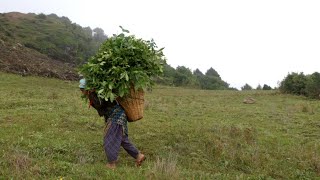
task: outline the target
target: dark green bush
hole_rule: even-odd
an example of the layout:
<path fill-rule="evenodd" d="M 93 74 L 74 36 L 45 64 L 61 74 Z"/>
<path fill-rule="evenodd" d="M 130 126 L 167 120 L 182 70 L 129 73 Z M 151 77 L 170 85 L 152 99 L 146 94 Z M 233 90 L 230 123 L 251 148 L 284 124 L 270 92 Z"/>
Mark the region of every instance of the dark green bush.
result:
<path fill-rule="evenodd" d="M 306 91 L 305 89 L 306 92 L 306 96 L 314 99 L 320 99 L 320 73 L 316 72 L 312 74 L 307 77 L 306 88 L 305 87 Z"/>
<path fill-rule="evenodd" d="M 280 83 L 280 87 L 279 88 L 282 93 L 285 93 L 299 95 L 306 95 L 306 86 L 307 78 L 302 72 L 300 73 L 292 73 L 287 75 L 284 80 Z"/>
<path fill-rule="evenodd" d="M 241 87 L 241 90 L 252 90 L 253 89 L 251 85 L 250 87 L 250 85 L 246 83 L 245 85 Z"/>
<path fill-rule="evenodd" d="M 262 90 L 272 90 L 272 89 L 269 85 L 265 84 L 264 83 Z"/>
<path fill-rule="evenodd" d="M 302 73 L 292 73 L 287 75 L 284 80 L 280 83 L 280 87 L 279 88 L 280 92 L 285 93 L 299 95 L 303 95 L 310 98 L 316 99 L 320 99 L 320 73 L 316 72 L 310 75 L 305 75 Z"/>

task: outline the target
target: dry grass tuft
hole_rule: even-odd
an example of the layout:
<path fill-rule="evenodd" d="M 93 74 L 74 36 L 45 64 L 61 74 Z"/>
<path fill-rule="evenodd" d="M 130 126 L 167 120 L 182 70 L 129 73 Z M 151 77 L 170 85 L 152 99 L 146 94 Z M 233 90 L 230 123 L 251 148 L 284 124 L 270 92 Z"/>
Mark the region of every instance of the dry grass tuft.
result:
<path fill-rule="evenodd" d="M 177 162 L 176 157 L 171 154 L 170 154 L 168 158 L 160 158 L 158 157 L 156 161 L 155 160 L 154 165 L 150 172 L 148 174 L 148 179 L 150 179 L 155 180 L 153 179 L 160 180 L 175 179 L 179 179 L 179 171 L 177 167 Z"/>
<path fill-rule="evenodd" d="M 312 164 L 316 173 L 320 176 L 320 157 L 318 156 L 314 153 L 311 159 Z"/>
<path fill-rule="evenodd" d="M 7 154 L 7 158 L 9 161 L 10 166 L 17 172 L 23 172 L 27 171 L 32 163 L 32 161 L 30 157 L 29 158 L 29 153 L 22 152 L 18 151 L 16 151 L 9 154 Z"/>

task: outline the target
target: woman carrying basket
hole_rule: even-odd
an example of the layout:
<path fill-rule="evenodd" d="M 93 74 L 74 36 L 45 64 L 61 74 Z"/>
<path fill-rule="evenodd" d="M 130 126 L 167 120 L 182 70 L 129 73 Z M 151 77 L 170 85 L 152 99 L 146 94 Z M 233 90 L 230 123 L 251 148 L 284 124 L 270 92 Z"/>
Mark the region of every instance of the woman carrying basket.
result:
<path fill-rule="evenodd" d="M 146 159 L 144 154 L 140 153 L 138 149 L 129 141 L 128 136 L 127 117 L 125 113 L 123 108 L 116 102 L 105 101 L 104 99 L 99 99 L 94 91 L 85 90 L 86 84 L 85 79 L 81 79 L 79 87 L 82 92 L 82 94 L 87 96 L 90 101 L 90 106 L 94 107 L 97 111 L 100 116 L 104 116 L 106 124 L 105 128 L 104 143 L 104 148 L 107 158 L 108 162 L 106 166 L 110 169 L 115 169 L 118 156 L 120 149 L 121 145 L 127 152 L 131 156 L 136 159 L 136 166 L 141 166 L 142 162 Z"/>

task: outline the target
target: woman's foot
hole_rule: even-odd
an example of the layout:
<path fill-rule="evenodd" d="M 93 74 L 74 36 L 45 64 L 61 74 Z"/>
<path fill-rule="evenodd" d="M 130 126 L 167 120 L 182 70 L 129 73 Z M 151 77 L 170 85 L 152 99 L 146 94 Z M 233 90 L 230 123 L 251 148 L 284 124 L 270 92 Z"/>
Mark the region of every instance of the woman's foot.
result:
<path fill-rule="evenodd" d="M 142 163 L 146 158 L 144 154 L 140 153 L 139 153 L 136 159 L 136 166 L 139 167 L 140 167 Z"/>
<path fill-rule="evenodd" d="M 108 169 L 114 170 L 116 167 L 116 163 L 114 162 L 110 162 L 112 163 L 107 163 L 106 166 Z"/>

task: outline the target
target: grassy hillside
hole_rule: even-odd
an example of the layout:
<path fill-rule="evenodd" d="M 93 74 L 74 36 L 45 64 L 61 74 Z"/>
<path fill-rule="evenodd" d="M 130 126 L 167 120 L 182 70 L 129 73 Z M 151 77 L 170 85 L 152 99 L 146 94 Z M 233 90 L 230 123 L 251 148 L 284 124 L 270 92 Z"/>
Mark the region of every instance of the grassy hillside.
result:
<path fill-rule="evenodd" d="M 59 17 L 54 14 L 47 15 L 30 13 L 26 14 L 17 12 L 13 12 L 9 13 L 0 13 L 0 41 L 18 43 L 27 47 L 33 49 L 54 59 L 71 63 L 79 63 L 86 60 L 96 52 L 99 46 L 105 39 L 105 37 L 102 29 L 101 28 L 102 37 L 93 36 L 93 30 L 89 27 L 84 28 L 77 24 L 72 22 L 66 17 Z"/>
<path fill-rule="evenodd" d="M 78 83 L 37 77 L 22 77 L 15 75 L 0 73 L 0 179 L 57 179 L 61 178 L 66 179 L 320 179 L 320 101 L 311 101 L 301 97 L 278 94 L 272 91 L 251 91 L 247 92 L 225 91 L 205 91 L 165 87 L 156 87 L 152 92 L 148 92 L 145 115 L 143 120 L 129 124 L 129 138 L 149 157 L 141 168 L 134 167 L 134 160 L 122 150 L 120 156 L 118 167 L 114 172 L 105 168 L 105 157 L 102 147 L 103 121 L 92 108 L 88 109 L 87 105 L 80 98 Z M 254 104 L 243 104 L 242 100 L 247 97 L 252 97 L 258 101 Z"/>
<path fill-rule="evenodd" d="M 75 67 L 83 62 L 96 53 L 100 45 L 106 38 L 106 36 L 101 28 L 96 28 L 92 30 L 90 27 L 82 27 L 79 25 L 70 21 L 67 17 L 59 17 L 55 14 L 46 15 L 30 13 L 26 14 L 17 12 L 12 12 L 8 13 L 0 13 L 0 71 L 14 73 L 24 75 L 33 75 L 73 80 L 78 76 Z"/>

